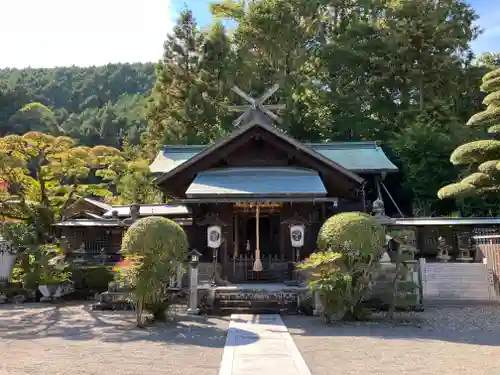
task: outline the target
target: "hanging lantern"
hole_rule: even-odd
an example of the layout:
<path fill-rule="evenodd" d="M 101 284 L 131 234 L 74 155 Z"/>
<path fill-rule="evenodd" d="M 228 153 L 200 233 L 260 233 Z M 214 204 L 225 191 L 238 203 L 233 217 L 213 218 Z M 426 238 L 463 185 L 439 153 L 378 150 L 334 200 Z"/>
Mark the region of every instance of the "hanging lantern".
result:
<path fill-rule="evenodd" d="M 208 227 L 207 232 L 207 246 L 210 248 L 215 249 L 220 247 L 222 242 L 222 230 L 220 226 L 215 225 L 213 226 Z"/>
<path fill-rule="evenodd" d="M 293 247 L 300 247 L 304 246 L 304 233 L 305 229 L 304 225 L 300 224 L 301 225 L 294 225 L 290 226 L 290 238 L 292 246 Z"/>

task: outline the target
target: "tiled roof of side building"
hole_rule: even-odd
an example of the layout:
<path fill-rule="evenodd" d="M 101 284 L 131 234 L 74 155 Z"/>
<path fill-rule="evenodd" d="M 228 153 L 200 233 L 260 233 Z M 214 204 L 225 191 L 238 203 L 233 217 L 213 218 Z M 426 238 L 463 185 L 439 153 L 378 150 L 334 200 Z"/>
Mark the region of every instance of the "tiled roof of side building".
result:
<path fill-rule="evenodd" d="M 153 216 L 184 215 L 188 215 L 192 212 L 188 207 L 181 205 L 155 204 L 146 204 L 142 205 L 139 205 L 139 216 Z M 130 205 L 125 205 L 123 206 L 114 206 L 107 212 L 102 216 L 105 218 L 112 218 L 112 211 L 117 211 L 118 217 L 130 217 Z"/>
<path fill-rule="evenodd" d="M 305 145 L 332 161 L 336 162 L 348 170 L 359 173 L 364 173 L 397 172 L 398 168 L 392 163 L 377 142 L 333 142 L 329 143 L 306 143 Z M 169 171 L 193 157 L 204 150 L 208 146 L 200 145 L 177 145 L 173 146 L 167 145 L 157 156 L 155 160 L 151 163 L 150 167 L 151 173 L 164 173 Z"/>

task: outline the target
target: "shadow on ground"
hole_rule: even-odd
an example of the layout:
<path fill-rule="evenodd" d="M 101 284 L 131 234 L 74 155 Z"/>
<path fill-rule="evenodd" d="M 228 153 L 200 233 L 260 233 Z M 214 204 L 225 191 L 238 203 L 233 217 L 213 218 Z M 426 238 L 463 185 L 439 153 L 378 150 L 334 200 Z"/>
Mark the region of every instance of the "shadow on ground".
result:
<path fill-rule="evenodd" d="M 379 321 L 352 323 L 342 322 L 326 325 L 320 317 L 289 316 L 284 318 L 285 323 L 292 335 L 315 337 L 368 337 L 392 340 L 431 340 L 467 344 L 491 346 L 500 346 L 500 307 L 494 307 L 475 307 L 459 308 L 434 308 L 414 317 L 408 321 L 392 323 Z"/>
<path fill-rule="evenodd" d="M 10 340 L 35 340 L 41 338 L 53 337 L 68 340 L 97 340 L 102 342 L 121 343 L 136 341 L 156 342 L 167 344 L 201 346 L 215 348 L 224 348 L 229 318 L 218 318 L 198 316 L 180 316 L 174 321 L 163 323 L 157 323 L 144 329 L 136 328 L 133 312 L 127 311 L 93 311 L 89 304 L 68 305 L 32 304 L 28 305 L 8 305 L 0 308 L 0 338 Z"/>

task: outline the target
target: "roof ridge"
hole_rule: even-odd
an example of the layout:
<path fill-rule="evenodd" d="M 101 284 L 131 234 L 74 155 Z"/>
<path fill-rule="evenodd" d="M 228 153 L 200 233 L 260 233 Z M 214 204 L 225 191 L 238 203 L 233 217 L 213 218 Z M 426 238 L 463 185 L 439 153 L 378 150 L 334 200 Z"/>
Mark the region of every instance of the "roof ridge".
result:
<path fill-rule="evenodd" d="M 359 148 L 376 148 L 380 147 L 378 141 L 340 141 L 336 142 L 312 143 L 305 143 L 305 145 L 314 148 L 336 148 L 340 149 Z"/>
<path fill-rule="evenodd" d="M 167 150 L 165 149 L 172 150 L 178 149 L 180 150 L 199 149 L 203 149 L 207 147 L 209 147 L 209 145 L 171 145 L 165 144 L 167 145 L 163 145 L 163 150 Z"/>

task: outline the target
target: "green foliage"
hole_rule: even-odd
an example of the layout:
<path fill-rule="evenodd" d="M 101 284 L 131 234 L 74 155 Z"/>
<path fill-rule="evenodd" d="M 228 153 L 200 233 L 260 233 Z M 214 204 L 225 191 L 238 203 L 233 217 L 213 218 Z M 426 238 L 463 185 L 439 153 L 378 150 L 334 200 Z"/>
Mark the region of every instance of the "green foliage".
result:
<path fill-rule="evenodd" d="M 88 146 L 102 144 L 119 148 L 123 136 L 136 144 L 140 141 L 140 133 L 144 131 L 146 124 L 144 114 L 147 97 L 154 83 L 154 63 L 146 64 L 109 64 L 105 66 L 81 68 L 77 67 L 61 67 L 49 69 L 0 69 L 0 82 L 5 83 L 0 89 L 0 136 L 10 133 L 21 134 L 30 131 L 49 132 L 54 135 L 65 135 L 79 140 L 81 144 Z M 2 105 L 4 97 L 7 105 Z"/>
<path fill-rule="evenodd" d="M 500 159 L 500 140 L 492 139 L 494 140 L 481 140 L 470 142 L 456 148 L 451 155 L 450 160 L 454 165 L 461 165 L 468 166 L 469 170 L 476 168 L 480 171 L 475 172 L 464 178 L 459 182 L 445 186 L 438 191 L 438 197 L 441 199 L 449 198 L 460 199 L 491 194 L 497 194 L 500 190 L 500 171 L 498 159 Z M 500 93 L 500 69 L 495 69 L 483 76 L 481 90 L 489 93 L 486 97 L 483 102 L 488 105 L 485 111 L 480 112 L 472 116 L 467 123 L 467 125 L 476 126 L 483 125 L 488 126 L 488 133 L 495 135 L 499 129 L 500 115 L 500 101 L 498 100 Z"/>
<path fill-rule="evenodd" d="M 0 134 L 23 132 L 32 125 L 36 130 L 47 129 L 42 118 L 25 118 L 18 122 L 12 122 L 19 110 L 29 103 L 40 103 L 52 112 L 58 126 L 49 121 L 52 134 L 68 136 L 89 147 L 98 144 L 119 147 L 127 140 L 133 145 L 142 140 L 146 152 L 138 159 L 151 158 L 163 143 L 212 143 L 231 130 L 234 116 L 227 113 L 226 104 L 242 104 L 229 88 L 234 84 L 253 95 L 260 94 L 273 83 L 280 82 L 281 88 L 267 103 L 285 103 L 286 109 L 281 115 L 284 121 L 276 126 L 301 141 L 380 140 L 401 168 L 401 179 L 388 187 L 399 203 L 414 213 L 438 215 L 457 209 L 451 202 L 440 202 L 435 193 L 439 188 L 456 180 L 457 171 L 440 167 L 457 146 L 478 138 L 483 131 L 458 126 L 480 111 L 484 96 L 474 84 L 490 69 L 499 68 L 497 53 L 484 54 L 475 60 L 469 44 L 478 36 L 477 15 L 465 0 L 432 1 L 375 0 L 327 1 L 293 0 L 267 0 L 255 1 L 225 0 L 212 3 L 214 21 L 208 30 L 199 29 L 190 11 L 183 11 L 165 43 L 164 59 L 157 64 L 109 64 L 103 67 L 8 70 L 0 70 Z M 489 109 L 477 119 L 490 122 L 497 113 L 491 107 L 498 104 L 497 95 L 484 100 Z M 495 87 L 498 74 L 493 73 L 485 77 L 483 88 L 489 90 Z M 230 34 L 219 22 L 221 18 L 232 21 Z M 463 214 L 469 207 L 458 201 Z"/>
<path fill-rule="evenodd" d="M 208 143 L 220 138 L 232 126 L 227 114 L 229 87 L 228 77 L 231 75 L 232 53 L 228 38 L 221 23 L 216 23 L 206 35 L 199 29 L 191 11 L 185 10 L 180 15 L 173 30 L 164 45 L 164 58 L 156 67 L 156 82 L 149 101 L 148 119 L 149 125 L 143 141 L 151 155 L 157 152 L 162 144 L 185 144 Z"/>
<path fill-rule="evenodd" d="M 186 234 L 180 225 L 169 219 L 158 217 L 146 217 L 135 222 L 126 232 L 123 238 L 122 245 L 122 254 L 127 255 L 148 256 L 153 255 L 169 262 L 179 262 L 185 260 L 188 246 Z"/>
<path fill-rule="evenodd" d="M 105 146 L 96 146 L 92 148 L 77 146 L 75 140 L 64 136 L 56 136 L 32 131 L 21 135 L 10 135 L 0 138 L 0 179 L 9 185 L 8 193 L 1 197 L 0 214 L 6 218 L 25 220 L 28 225 L 32 225 L 36 228 L 39 243 L 44 243 L 52 229 L 52 225 L 75 196 L 102 195 L 110 195 L 108 186 L 115 183 L 123 169 L 125 162 L 119 150 Z M 102 184 L 88 184 L 90 178 L 99 178 Z"/>
<path fill-rule="evenodd" d="M 141 327 L 144 323 L 144 310 L 150 306 L 158 314 L 154 307 L 159 303 L 166 301 L 166 287 L 169 277 L 173 275 L 177 267 L 187 256 L 188 242 L 184 230 L 176 223 L 166 218 L 154 217 L 147 217 L 137 221 L 128 229 L 123 238 L 122 245 L 122 253 L 125 259 L 117 268 L 119 278 L 131 292 L 131 296 L 135 307 L 137 323 Z"/>
<path fill-rule="evenodd" d="M 308 285 L 311 290 L 319 293 L 322 299 L 327 321 L 336 313 L 341 319 L 358 320 L 365 318 L 367 313 L 363 307 L 362 302 L 369 293 L 371 275 L 375 271 L 385 239 L 384 229 L 378 224 L 374 218 L 366 214 L 353 212 L 335 215 L 324 223 L 318 235 L 318 248 L 322 251 L 312 255 L 299 265 L 299 269 L 309 270 L 312 275 Z"/>
<path fill-rule="evenodd" d="M 74 284 L 75 290 L 84 291 L 89 294 L 102 293 L 108 289 L 108 284 L 114 280 L 114 273 L 111 267 L 103 266 L 95 266 L 93 267 L 86 267 L 72 268 L 70 269 L 71 275 L 71 279 Z"/>
<path fill-rule="evenodd" d="M 438 192 L 439 199 L 456 198 L 467 198 L 475 195 L 478 189 L 473 185 L 462 182 L 457 183 L 453 183 L 441 188 Z"/>
<path fill-rule="evenodd" d="M 9 302 L 15 302 L 17 297 L 18 299 L 21 295 L 22 301 L 26 301 L 31 299 L 35 296 L 32 290 L 26 289 L 20 284 L 16 282 L 8 283 L 0 282 L 0 296 L 5 296 Z"/>
<path fill-rule="evenodd" d="M 218 18 L 225 18 L 237 20 L 242 20 L 245 14 L 245 0 L 226 0 L 210 4 L 210 10 L 213 15 Z"/>
<path fill-rule="evenodd" d="M 162 201 L 161 193 L 154 183 L 154 178 L 149 171 L 148 162 L 145 160 L 141 160 L 128 163 L 128 171 L 119 179 L 117 184 L 118 200 L 113 203 L 126 204 L 130 204 L 134 203 L 138 204 L 155 203 L 161 203 Z"/>
<path fill-rule="evenodd" d="M 36 228 L 27 224 L 24 222 L 7 222 L 3 223 L 0 223 L 0 236 L 2 237 L 12 245 L 14 251 L 18 253 L 21 252 L 28 252 L 32 246 L 36 245 L 37 238 L 36 237 Z"/>
<path fill-rule="evenodd" d="M 41 285 L 58 285 L 62 283 L 70 281 L 71 275 L 69 271 L 69 265 L 66 263 L 63 251 L 56 246 L 44 245 L 39 248 L 42 255 L 40 261 L 39 279 L 38 282 Z"/>
<path fill-rule="evenodd" d="M 317 246 L 320 251 L 331 251 L 337 253 L 345 253 L 348 251 L 355 251 L 352 256 L 364 259 L 377 255 L 381 250 L 385 242 L 385 236 L 383 227 L 371 216 L 367 214 L 359 212 L 349 212 L 331 216 L 322 226 L 318 234 Z"/>

